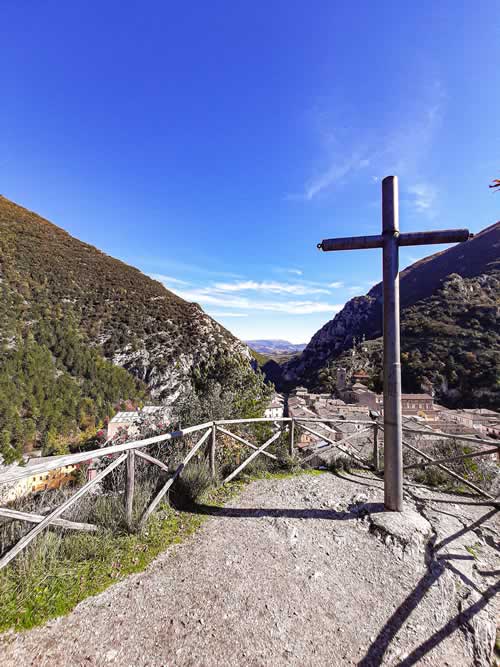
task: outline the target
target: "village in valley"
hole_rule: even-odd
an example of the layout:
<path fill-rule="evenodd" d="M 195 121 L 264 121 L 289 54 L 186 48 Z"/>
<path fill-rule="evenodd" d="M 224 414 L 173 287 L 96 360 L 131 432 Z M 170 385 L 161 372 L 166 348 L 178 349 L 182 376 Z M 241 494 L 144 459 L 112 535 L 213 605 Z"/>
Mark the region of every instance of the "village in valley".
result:
<path fill-rule="evenodd" d="M 269 418 L 292 417 L 298 420 L 316 420 L 314 427 L 315 433 L 301 429 L 297 436 L 296 447 L 305 452 L 317 452 L 317 462 L 327 463 L 331 455 L 322 461 L 320 454 L 323 448 L 327 449 L 330 440 L 339 441 L 361 428 L 360 422 L 371 420 L 375 421 L 383 417 L 383 394 L 378 394 L 368 388 L 369 375 L 363 370 L 355 371 L 348 381 L 345 368 L 337 368 L 337 395 L 326 393 L 310 393 L 307 388 L 300 386 L 292 390 L 289 395 L 275 393 L 264 415 Z M 452 409 L 439 405 L 431 395 L 425 393 L 403 394 L 401 398 L 404 427 L 418 429 L 425 443 L 425 433 L 434 434 L 461 435 L 482 438 L 500 439 L 500 413 L 486 408 Z M 357 453 L 371 446 L 372 435 L 365 436 L 364 449 L 361 440 Z M 434 435 L 429 440 L 435 440 Z"/>
<path fill-rule="evenodd" d="M 363 429 L 363 422 L 381 420 L 383 416 L 383 394 L 378 394 L 368 388 L 369 377 L 365 370 L 354 371 L 349 378 L 345 368 L 337 367 L 336 393 L 312 393 L 302 386 L 295 387 L 287 394 L 275 392 L 263 414 L 263 418 L 274 419 L 290 417 L 303 422 L 303 428 L 298 429 L 295 438 L 295 448 L 313 464 L 320 466 L 328 465 L 338 452 L 332 451 L 331 444 L 349 439 L 343 446 L 345 451 L 353 457 L 370 458 L 373 442 L 372 429 Z M 404 427 L 418 429 L 421 444 L 435 442 L 435 434 L 441 434 L 500 439 L 500 413 L 485 408 L 451 409 L 438 404 L 429 393 L 403 394 L 401 400 Z M 146 405 L 134 410 L 119 411 L 107 422 L 104 432 L 105 441 L 110 442 L 119 435 L 126 433 L 129 439 L 141 438 L 141 427 L 145 420 L 168 423 L 170 411 L 169 406 L 155 405 Z M 65 466 L 42 474 L 36 473 L 2 489 L 2 502 L 8 502 L 35 493 L 66 486 L 74 481 L 80 465 Z M 7 466 L 0 463 L 0 471 L 14 471 L 21 466 L 29 468 L 50 459 L 42 456 L 41 450 L 36 450 L 25 456 L 23 462 Z M 87 480 L 91 480 L 97 472 L 90 459 L 85 466 Z M 383 432 L 379 431 L 379 446 L 383 447 Z M 489 455 L 492 460 L 497 460 L 500 452 Z M 350 438 L 356 431 L 361 431 L 358 437 Z M 478 452 L 483 444 L 477 443 Z M 426 440 L 425 433 L 431 435 Z"/>
<path fill-rule="evenodd" d="M 338 452 L 332 451 L 330 444 L 346 439 L 357 431 L 362 431 L 354 444 L 352 440 L 344 445 L 346 452 L 355 457 L 370 458 L 373 439 L 370 429 L 363 429 L 363 422 L 381 420 L 383 416 L 383 395 L 368 389 L 369 375 L 362 369 L 354 371 L 349 378 L 345 368 L 337 367 L 336 393 L 312 393 L 302 386 L 298 386 L 286 394 L 274 392 L 262 416 L 268 419 L 293 418 L 300 422 L 313 421 L 296 432 L 295 447 L 315 465 L 327 465 Z M 500 413 L 486 408 L 450 409 L 438 404 L 429 393 L 403 393 L 401 399 L 404 428 L 418 430 L 421 443 L 430 442 L 435 442 L 435 435 L 441 434 L 482 438 L 500 439 Z M 130 439 L 140 438 L 142 424 L 147 420 L 168 422 L 170 407 L 160 405 L 146 405 L 134 410 L 119 411 L 106 423 L 104 435 L 106 442 L 110 442 L 117 436 L 126 433 Z M 34 493 L 64 486 L 74 481 L 79 465 L 68 465 L 56 470 L 24 478 L 12 486 L 3 489 L 2 499 L 7 502 Z M 35 450 L 21 463 L 28 468 L 45 460 L 40 451 Z M 92 479 L 96 472 L 91 460 L 85 465 L 87 479 Z M 13 472 L 21 464 L 14 464 L 9 466 L 0 465 L 0 470 Z M 383 446 L 383 433 L 379 432 L 379 445 Z M 499 456 L 498 451 L 489 457 L 496 461 Z M 484 446 L 479 442 L 477 446 L 478 451 Z"/>

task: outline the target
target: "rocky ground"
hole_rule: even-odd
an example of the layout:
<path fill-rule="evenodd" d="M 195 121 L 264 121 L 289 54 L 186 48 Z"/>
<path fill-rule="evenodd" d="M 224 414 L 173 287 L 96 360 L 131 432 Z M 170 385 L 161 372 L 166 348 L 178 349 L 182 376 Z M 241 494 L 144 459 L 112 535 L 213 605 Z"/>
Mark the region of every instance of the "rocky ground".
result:
<path fill-rule="evenodd" d="M 492 665 L 495 628 L 495 597 L 498 590 L 498 511 L 492 507 L 463 504 L 465 500 L 410 486 L 406 498 L 407 511 L 402 515 L 382 513 L 382 483 L 367 474 L 337 476 L 327 473 L 319 476 L 303 475 L 288 479 L 255 481 L 239 497 L 222 510 L 201 506 L 198 511 L 214 514 L 190 540 L 165 552 L 148 569 L 81 603 L 70 615 L 23 634 L 8 633 L 0 637 L 2 666 L 84 665 L 185 666 L 240 665 L 414 665 Z"/>

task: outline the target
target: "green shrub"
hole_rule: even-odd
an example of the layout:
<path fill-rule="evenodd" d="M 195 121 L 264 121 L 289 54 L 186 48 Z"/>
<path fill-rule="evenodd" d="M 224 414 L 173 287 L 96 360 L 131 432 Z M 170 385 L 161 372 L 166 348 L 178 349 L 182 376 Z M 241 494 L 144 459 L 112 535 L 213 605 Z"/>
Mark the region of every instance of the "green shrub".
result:
<path fill-rule="evenodd" d="M 479 458 L 447 461 L 443 464 L 452 471 L 470 481 L 478 485 L 486 491 L 494 490 L 498 474 L 498 465 L 487 456 L 485 458 Z M 453 489 L 458 490 L 463 484 L 435 465 L 409 470 L 409 477 L 417 482 L 431 486 L 439 486 L 446 489 Z M 417 446 L 429 456 L 435 459 L 443 459 L 473 452 L 473 448 L 456 439 L 451 438 L 431 442 L 433 443 L 416 441 Z M 416 453 L 404 449 L 404 464 L 412 464 L 422 462 L 422 457 Z"/>
<path fill-rule="evenodd" d="M 196 503 L 202 496 L 206 492 L 216 483 L 212 476 L 207 462 L 203 460 L 190 462 L 176 481 L 173 490 L 173 499 L 176 504 L 182 506 Z"/>
<path fill-rule="evenodd" d="M 252 460 L 243 470 L 239 476 L 257 476 L 270 471 L 275 468 L 274 461 L 266 457 L 261 454 Z"/>
<path fill-rule="evenodd" d="M 445 486 L 449 485 L 451 480 L 450 476 L 436 466 L 430 466 L 415 474 L 415 478 L 418 483 L 421 483 L 431 487 Z"/>
<path fill-rule="evenodd" d="M 348 456 L 339 455 L 333 457 L 328 465 L 328 469 L 332 472 L 336 473 L 344 471 L 348 473 L 351 472 L 352 466 L 351 460 Z"/>
<path fill-rule="evenodd" d="M 286 471 L 296 473 L 294 472 L 299 472 L 303 469 L 304 465 L 299 457 L 295 455 L 285 454 L 280 457 L 279 464 L 280 469 Z"/>

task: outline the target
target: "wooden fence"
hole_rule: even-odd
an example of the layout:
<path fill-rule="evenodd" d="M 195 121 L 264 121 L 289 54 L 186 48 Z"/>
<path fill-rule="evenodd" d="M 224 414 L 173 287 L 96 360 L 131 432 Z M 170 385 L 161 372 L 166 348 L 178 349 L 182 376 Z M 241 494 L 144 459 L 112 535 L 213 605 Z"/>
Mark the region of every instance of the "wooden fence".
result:
<path fill-rule="evenodd" d="M 319 454 L 327 454 L 338 450 L 358 463 L 372 468 L 377 472 L 383 472 L 379 466 L 379 434 L 384 432 L 382 425 L 378 421 L 362 420 L 282 417 L 278 418 L 264 418 L 221 420 L 206 423 L 169 433 L 85 452 L 52 457 L 42 463 L 0 472 L 0 484 L 14 484 L 24 478 L 40 475 L 59 468 L 102 459 L 110 459 L 109 464 L 94 477 L 76 490 L 74 494 L 46 515 L 23 512 L 6 507 L 0 507 L 0 516 L 13 521 L 25 521 L 36 525 L 0 558 L 0 570 L 4 567 L 33 541 L 46 527 L 55 526 L 66 529 L 92 531 L 98 530 L 98 526 L 64 519 L 60 516 L 122 463 L 126 465 L 126 477 L 124 495 L 125 514 L 127 522 L 131 526 L 135 484 L 136 457 L 141 459 L 159 468 L 170 475 L 144 511 L 139 521 L 139 528 L 143 526 L 193 457 L 206 445 L 206 452 L 212 475 L 216 477 L 216 462 L 217 432 L 252 450 L 249 456 L 224 479 L 223 483 L 229 483 L 260 455 L 275 461 L 279 458 L 268 449 L 286 431 L 288 438 L 288 453 L 292 456 L 296 454 L 296 435 L 299 428 L 322 441 L 312 452 L 300 458 L 304 462 L 308 462 Z M 435 460 L 405 440 L 404 445 L 419 455 L 425 462 L 405 466 L 405 470 L 431 465 L 435 465 L 485 497 L 493 500 L 492 496 L 474 484 L 445 467 L 443 463 L 489 454 L 499 450 L 499 445 L 495 441 L 417 429 L 403 428 L 410 433 L 431 437 L 449 438 L 490 445 L 490 449 L 479 452 Z M 172 474 L 167 464 L 143 450 L 152 445 L 167 445 L 172 441 L 197 432 L 204 432 Z M 273 428 L 273 434 L 261 445 L 251 442 L 249 438 L 233 432 L 229 427 L 268 422 Z M 361 437 L 372 437 L 372 452 L 371 461 L 365 460 L 353 446 L 353 442 Z M 355 425 L 356 431 L 345 435 L 331 427 L 335 425 Z"/>

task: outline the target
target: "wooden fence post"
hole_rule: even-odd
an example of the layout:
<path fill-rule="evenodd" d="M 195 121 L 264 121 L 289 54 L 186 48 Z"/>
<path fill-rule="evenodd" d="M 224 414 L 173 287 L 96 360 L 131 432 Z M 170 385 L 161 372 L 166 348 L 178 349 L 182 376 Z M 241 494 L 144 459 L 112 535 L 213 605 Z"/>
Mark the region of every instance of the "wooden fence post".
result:
<path fill-rule="evenodd" d="M 293 416 L 292 418 L 290 432 L 289 453 L 292 458 L 294 454 L 294 438 L 295 422 Z"/>
<path fill-rule="evenodd" d="M 214 421 L 212 427 L 212 435 L 210 445 L 210 471 L 213 478 L 215 478 L 216 474 L 216 425 Z"/>
<path fill-rule="evenodd" d="M 378 424 L 374 422 L 373 445 L 373 460 L 374 469 L 377 473 L 380 468 L 379 443 L 378 442 Z"/>
<path fill-rule="evenodd" d="M 132 527 L 133 504 L 135 481 L 135 450 L 129 450 L 127 455 L 126 470 L 125 506 L 126 520 L 128 528 Z"/>

